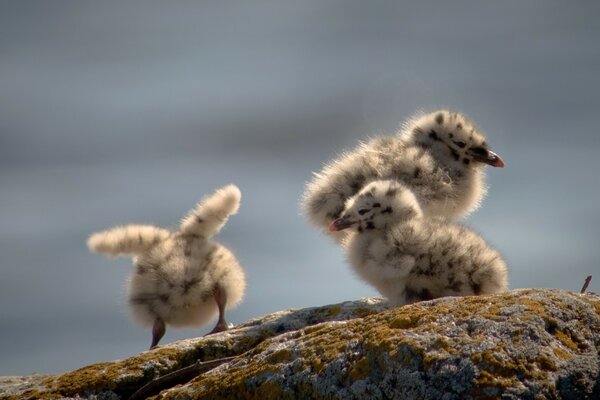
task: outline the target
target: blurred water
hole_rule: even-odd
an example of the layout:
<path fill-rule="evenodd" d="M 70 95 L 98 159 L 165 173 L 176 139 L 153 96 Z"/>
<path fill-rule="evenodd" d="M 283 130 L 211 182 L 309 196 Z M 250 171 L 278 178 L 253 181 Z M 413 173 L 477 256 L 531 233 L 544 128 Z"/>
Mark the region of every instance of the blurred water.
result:
<path fill-rule="evenodd" d="M 490 194 L 483 207 L 465 221 L 502 251 L 509 262 L 511 287 L 558 287 L 577 291 L 588 273 L 598 275 L 600 217 L 597 118 L 600 57 L 600 2 L 581 2 L 575 7 L 555 1 L 488 3 L 461 1 L 444 4 L 436 2 L 256 2 L 106 2 L 64 1 L 0 2 L 0 324 L 0 375 L 66 371 L 95 362 L 130 356 L 146 349 L 151 335 L 128 319 L 123 284 L 131 268 L 129 259 L 108 259 L 88 253 L 84 243 L 90 232 L 125 223 L 153 223 L 172 227 L 202 196 L 231 181 L 239 185 L 244 195 L 239 215 L 233 216 L 218 238 L 234 250 L 247 271 L 249 284 L 245 301 L 228 315 L 234 324 L 272 311 L 338 302 L 376 293 L 357 280 L 346 266 L 340 249 L 306 224 L 297 207 L 305 181 L 329 159 L 369 135 L 392 131 L 415 110 L 446 106 L 466 112 L 486 131 L 493 148 L 507 161 L 505 170 L 488 170 Z M 212 327 L 168 331 L 163 343 L 204 333 Z"/>

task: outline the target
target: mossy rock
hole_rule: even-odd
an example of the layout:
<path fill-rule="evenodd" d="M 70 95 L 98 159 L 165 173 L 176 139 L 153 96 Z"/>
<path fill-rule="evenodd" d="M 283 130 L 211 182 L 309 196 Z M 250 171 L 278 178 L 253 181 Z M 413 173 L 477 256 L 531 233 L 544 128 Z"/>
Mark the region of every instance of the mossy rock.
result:
<path fill-rule="evenodd" d="M 204 338 L 185 340 L 126 360 L 94 365 L 70 373 L 48 378 L 35 388 L 20 392 L 18 398 L 50 398 L 54 396 L 111 396 L 116 399 L 125 398 L 155 377 L 200 360 L 240 354 L 234 360 L 174 387 L 161 387 L 154 399 L 296 399 L 301 398 L 352 399 L 373 398 L 432 399 L 529 398 L 600 399 L 600 297 L 590 294 L 583 295 L 554 289 L 524 289 L 493 296 L 445 298 L 387 310 L 380 301 L 369 299 L 310 309 L 285 311 L 254 320 L 226 333 Z"/>

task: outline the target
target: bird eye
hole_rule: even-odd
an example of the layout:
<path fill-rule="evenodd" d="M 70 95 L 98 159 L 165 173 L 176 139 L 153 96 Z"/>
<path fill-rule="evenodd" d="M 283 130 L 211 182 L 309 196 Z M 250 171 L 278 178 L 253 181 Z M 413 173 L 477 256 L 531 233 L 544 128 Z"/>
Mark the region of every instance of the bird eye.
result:
<path fill-rule="evenodd" d="M 366 209 L 361 209 L 358 211 L 359 215 L 363 215 L 367 213 L 370 210 Z"/>

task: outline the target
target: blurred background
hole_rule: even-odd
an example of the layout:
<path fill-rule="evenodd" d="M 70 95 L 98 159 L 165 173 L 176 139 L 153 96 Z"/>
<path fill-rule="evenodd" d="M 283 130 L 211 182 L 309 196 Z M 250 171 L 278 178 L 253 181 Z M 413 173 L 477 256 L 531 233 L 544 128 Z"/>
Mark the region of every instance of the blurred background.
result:
<path fill-rule="evenodd" d="M 125 280 L 131 269 L 131 259 L 109 259 L 89 253 L 84 243 L 90 233 L 124 223 L 151 223 L 172 227 L 200 198 L 224 184 L 235 182 L 244 193 L 240 213 L 232 218 L 217 239 L 232 248 L 245 268 L 249 284 L 245 301 L 227 316 L 234 323 L 287 308 L 323 305 L 377 294 L 353 275 L 339 247 L 308 225 L 297 206 L 307 180 L 329 160 L 369 136 L 394 132 L 402 121 L 416 111 L 445 107 L 465 112 L 484 130 L 492 147 L 507 162 L 504 169 L 487 169 L 490 192 L 482 208 L 464 221 L 502 251 L 510 266 L 510 288 L 553 287 L 579 291 L 587 274 L 595 274 L 590 291 L 600 290 L 599 134 L 600 86 L 600 3 L 594 0 L 571 3 L 558 1 L 450 2 L 416 1 L 227 1 L 0 1 L 0 375 L 62 372 L 93 363 L 131 356 L 147 349 L 151 332 L 129 320 L 125 294 Z M 212 329 L 212 323 L 200 329 L 169 329 L 162 343 L 202 335 Z"/>

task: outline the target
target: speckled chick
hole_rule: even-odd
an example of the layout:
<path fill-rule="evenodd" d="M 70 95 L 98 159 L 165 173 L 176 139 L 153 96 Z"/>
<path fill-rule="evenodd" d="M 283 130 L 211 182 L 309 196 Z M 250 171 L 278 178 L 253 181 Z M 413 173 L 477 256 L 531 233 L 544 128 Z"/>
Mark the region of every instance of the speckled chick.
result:
<path fill-rule="evenodd" d="M 411 189 L 417 197 L 425 215 L 456 219 L 478 208 L 487 190 L 482 166 L 504 167 L 504 161 L 490 150 L 483 134 L 465 115 L 447 110 L 439 110 L 434 112 L 414 116 L 406 122 L 396 135 L 376 137 L 330 162 L 307 184 L 301 205 L 310 222 L 325 231 L 331 222 L 339 217 L 343 210 L 346 200 L 371 181 L 375 180 L 394 179 L 400 181 Z M 334 231 L 333 236 L 340 240 L 345 235 Z"/>
<path fill-rule="evenodd" d="M 336 231 L 351 229 L 343 244 L 348 260 L 359 277 L 371 284 L 394 306 L 446 296 L 482 295 L 498 293 L 507 290 L 507 268 L 500 254 L 475 233 L 464 226 L 425 216 L 413 192 L 396 180 L 373 181 L 348 200 L 340 218 L 332 222 L 329 229 Z"/>
<path fill-rule="evenodd" d="M 94 252 L 109 255 L 133 255 L 134 267 L 128 283 L 128 302 L 134 318 L 144 326 L 152 326 L 152 339 L 151 348 L 156 347 L 166 330 L 166 325 L 177 327 L 204 325 L 218 313 L 218 322 L 210 334 L 229 329 L 225 319 L 225 310 L 240 304 L 245 290 L 245 274 L 232 252 L 211 239 L 227 222 L 229 215 L 236 213 L 240 205 L 241 193 L 235 185 L 228 185 L 218 190 L 198 204 L 182 221 L 178 230 L 172 231 L 149 225 L 128 225 L 93 234 L 88 241 L 88 247 Z"/>

